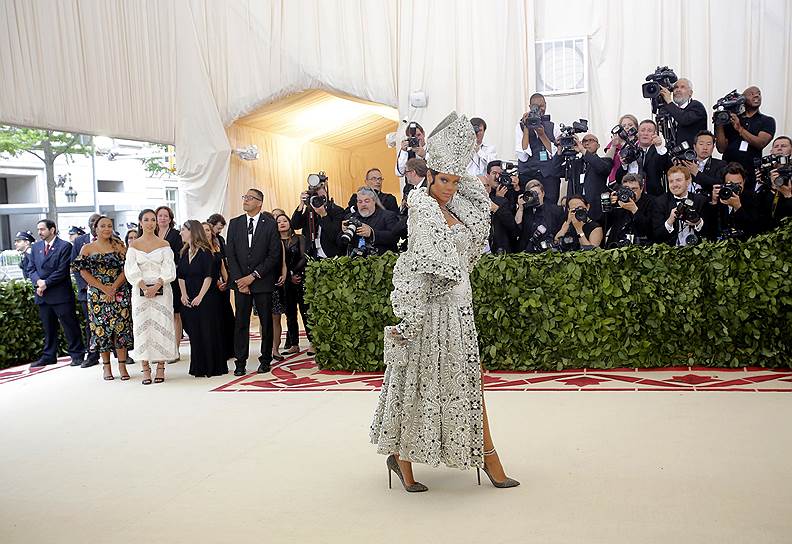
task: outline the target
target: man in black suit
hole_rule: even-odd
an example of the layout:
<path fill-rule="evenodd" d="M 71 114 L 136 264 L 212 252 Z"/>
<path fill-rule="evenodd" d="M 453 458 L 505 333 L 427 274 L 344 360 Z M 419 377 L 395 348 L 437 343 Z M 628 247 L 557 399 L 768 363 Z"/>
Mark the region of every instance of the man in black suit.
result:
<path fill-rule="evenodd" d="M 30 366 L 39 367 L 56 363 L 58 347 L 58 321 L 63 328 L 68 344 L 68 352 L 72 360 L 71 365 L 78 366 L 82 364 L 85 356 L 85 351 L 76 314 L 75 298 L 69 273 L 72 247 L 70 243 L 57 237 L 57 228 L 53 221 L 46 219 L 39 222 L 37 226 L 40 240 L 32 245 L 32 252 L 27 264 L 27 274 L 35 289 L 35 302 L 38 306 L 45 336 L 45 345 L 41 358 Z"/>
<path fill-rule="evenodd" d="M 319 185 L 314 196 L 309 195 L 307 191 L 301 193 L 301 200 L 299 205 L 293 213 L 291 220 L 293 229 L 301 231 L 306 240 L 306 255 L 316 259 L 331 258 L 341 255 L 341 250 L 337 244 L 337 238 L 341 228 L 341 222 L 347 213 L 328 196 L 327 189 L 327 181 Z M 313 203 L 318 203 L 314 197 L 324 200 L 323 205 L 314 207 Z"/>
<path fill-rule="evenodd" d="M 581 140 L 574 136 L 575 150 L 579 153 L 578 157 L 574 158 L 573 179 L 567 180 L 567 197 L 577 194 L 583 194 L 590 203 L 589 218 L 595 221 L 599 221 L 602 215 L 602 209 L 600 199 L 602 193 L 607 191 L 607 179 L 613 164 L 613 159 L 608 157 L 602 157 L 597 154 L 600 146 L 596 136 L 588 132 Z M 581 174 L 583 175 L 582 186 L 579 179 Z"/>
<path fill-rule="evenodd" d="M 374 191 L 378 197 L 383 207 L 388 210 L 398 214 L 400 211 L 399 205 L 395 196 L 391 194 L 382 192 L 382 187 L 384 179 L 381 171 L 377 168 L 372 168 L 367 171 L 365 178 L 365 182 L 366 186 Z M 351 211 L 351 208 L 357 207 L 357 193 L 353 193 L 350 198 L 347 209 L 347 212 Z"/>
<path fill-rule="evenodd" d="M 235 352 L 235 376 L 243 376 L 246 371 L 245 367 L 249 353 L 249 338 L 250 316 L 254 303 L 261 323 L 262 337 L 258 373 L 269 372 L 272 355 L 273 336 L 272 313 L 272 293 L 281 270 L 282 257 L 282 247 L 275 220 L 268 214 L 262 213 L 263 193 L 257 189 L 251 189 L 242 197 L 244 214 L 231 220 L 228 227 L 228 237 L 226 248 L 229 271 L 229 283 L 234 291 L 236 308 L 234 348 Z"/>
<path fill-rule="evenodd" d="M 403 229 L 402 217 L 396 213 L 383 208 L 375 191 L 367 187 L 361 187 L 356 194 L 356 201 L 357 207 L 352 215 L 364 224 L 356 229 L 356 234 L 348 243 L 343 237 L 343 233 L 347 226 L 347 220 L 342 221 L 341 232 L 338 236 L 337 244 L 341 247 L 347 247 L 347 254 L 364 243 L 375 248 L 378 255 L 389 251 L 398 252 L 397 244 Z"/>
<path fill-rule="evenodd" d="M 489 239 L 490 252 L 494 254 L 512 253 L 516 252 L 520 229 L 514 218 L 519 187 L 519 180 L 515 174 L 510 177 L 510 185 L 501 185 L 502 167 L 502 160 L 493 160 L 486 165 L 486 175 L 480 178 L 485 182 L 490 197 L 491 227 Z"/>
<path fill-rule="evenodd" d="M 97 365 L 99 361 L 99 353 L 95 351 L 90 351 L 90 340 L 91 336 L 89 315 L 87 301 L 87 288 L 88 286 L 79 271 L 73 271 L 72 275 L 78 287 L 77 300 L 80 305 L 83 314 L 85 326 L 84 331 L 85 340 L 88 351 L 85 361 L 81 366 L 85 368 L 92 366 Z M 90 243 L 93 238 L 95 223 L 102 215 L 95 213 L 89 217 L 88 224 L 89 232 L 76 232 L 77 236 L 72 241 L 72 246 L 71 259 L 72 261 L 78 257 L 83 246 Z M 70 230 L 70 236 L 73 230 Z"/>
<path fill-rule="evenodd" d="M 634 162 L 623 166 L 617 173 L 616 179 L 619 184 L 626 173 L 642 173 L 645 178 L 645 190 L 649 195 L 656 196 L 663 195 L 666 191 L 664 176 L 670 165 L 670 161 L 665 141 L 663 137 L 657 133 L 657 126 L 655 122 L 647 119 L 641 122 L 638 129 L 638 140 L 639 156 Z"/>
<path fill-rule="evenodd" d="M 619 247 L 632 235 L 634 244 L 649 245 L 653 240 L 653 221 L 656 216 L 654 197 L 643 192 L 643 174 L 626 174 L 622 180 L 622 186 L 632 191 L 635 196 L 626 202 L 619 200 L 615 191 L 611 193 L 611 210 L 605 213 L 603 222 L 607 233 L 605 247 L 608 248 Z"/>
<path fill-rule="evenodd" d="M 655 199 L 656 209 L 655 219 L 653 223 L 654 237 L 657 242 L 675 246 L 683 246 L 697 243 L 700 239 L 700 234 L 704 226 L 703 214 L 707 199 L 702 195 L 690 192 L 691 175 L 688 170 L 680 166 L 673 166 L 668 170 L 667 175 L 669 186 L 669 192 Z M 679 217 L 680 203 L 684 203 L 692 208 L 694 217 L 688 219 Z"/>
<path fill-rule="evenodd" d="M 714 185 L 721 183 L 726 165 L 725 161 L 712 157 L 712 153 L 715 145 L 715 138 L 714 134 L 706 130 L 698 133 L 695 138 L 694 149 L 697 157 L 695 162 L 687 161 L 681 161 L 680 164 L 689 170 L 692 176 L 691 191 L 702 194 L 709 199 Z"/>
<path fill-rule="evenodd" d="M 685 78 L 679 78 L 673 87 L 672 91 L 660 86 L 660 99 L 666 103 L 661 105 L 661 109 L 668 113 L 676 123 L 676 140 L 672 145 L 678 145 L 685 140 L 692 149 L 696 135 L 700 132 L 707 130 L 707 111 L 702 103 L 692 98 L 693 91 L 691 81 Z"/>
<path fill-rule="evenodd" d="M 722 181 L 714 185 L 708 202 L 704 209 L 704 217 L 706 225 L 704 232 L 705 237 L 711 240 L 730 239 L 746 240 L 749 236 L 758 232 L 759 221 L 756 216 L 756 197 L 754 193 L 744 191 L 747 174 L 743 167 L 738 163 L 729 163 L 724 172 Z M 728 186 L 730 190 L 727 195 L 721 192 L 724 185 Z"/>
<path fill-rule="evenodd" d="M 565 220 L 565 215 L 563 209 L 554 203 L 545 200 L 545 193 L 542 183 L 538 180 L 529 180 L 526 185 L 525 193 L 519 196 L 515 216 L 515 222 L 521 230 L 518 245 L 519 251 L 528 252 L 543 251 L 542 243 L 552 244 L 553 238 L 562 226 Z M 533 204 L 527 207 L 525 206 L 526 194 Z"/>

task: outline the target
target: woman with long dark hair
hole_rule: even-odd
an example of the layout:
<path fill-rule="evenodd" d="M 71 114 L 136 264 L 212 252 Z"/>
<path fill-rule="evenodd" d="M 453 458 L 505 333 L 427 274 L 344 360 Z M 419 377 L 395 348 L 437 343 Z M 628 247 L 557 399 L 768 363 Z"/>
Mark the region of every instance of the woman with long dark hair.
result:
<path fill-rule="evenodd" d="M 226 360 L 234 356 L 233 342 L 234 332 L 234 322 L 235 318 L 230 300 L 230 292 L 228 284 L 228 273 L 219 238 L 209 221 L 202 224 L 208 241 L 213 249 L 213 261 L 212 284 L 210 288 L 218 300 L 218 333 Z"/>
<path fill-rule="evenodd" d="M 131 302 L 131 291 L 124 272 L 127 249 L 122 241 L 115 236 L 113 220 L 101 215 L 94 223 L 93 231 L 96 237 L 94 241 L 83 246 L 78 257 L 72 263 L 72 269 L 78 271 L 87 284 L 87 303 L 90 331 L 91 329 L 89 351 L 99 353 L 102 359 L 104 380 L 114 380 L 110 360 L 110 352 L 116 352 L 121 380 L 125 381 L 130 379 L 126 366 L 128 359 L 127 353 L 133 346 Z"/>
<path fill-rule="evenodd" d="M 174 256 L 174 264 L 178 264 L 179 257 L 183 243 L 178 231 L 174 228 L 175 224 L 174 214 L 171 208 L 163 205 L 155 209 L 157 224 L 156 235 L 161 239 L 169 243 Z M 167 362 L 175 362 L 180 359 L 179 350 L 179 344 L 182 338 L 183 328 L 181 317 L 181 295 L 178 282 L 175 279 L 170 286 L 173 292 L 173 300 L 174 328 L 176 343 L 176 357 L 172 360 Z"/>
<path fill-rule="evenodd" d="M 281 214 L 276 217 L 277 226 L 284 250 L 284 254 L 287 271 L 284 287 L 285 303 L 285 311 L 287 319 L 287 328 L 286 349 L 282 354 L 293 354 L 299 352 L 299 330 L 297 313 L 299 309 L 307 336 L 310 343 L 310 329 L 308 325 L 308 309 L 304 301 L 304 275 L 307 262 L 305 252 L 305 240 L 303 236 L 295 233 L 291 225 L 290 218 L 285 214 Z M 310 344 L 308 349 L 312 350 Z"/>
<path fill-rule="evenodd" d="M 178 353 L 173 324 L 172 282 L 176 279 L 175 260 L 169 243 L 157 237 L 155 233 L 157 226 L 157 216 L 153 209 L 144 209 L 139 216 L 141 236 L 132 242 L 127 252 L 124 270 L 127 280 L 132 285 L 132 316 L 135 345 L 134 353 L 136 360 L 141 361 L 144 375 L 143 385 L 152 384 L 150 362 L 157 362 L 157 371 L 154 383 L 162 383 L 165 379 L 165 362 L 175 359 Z"/>
<path fill-rule="evenodd" d="M 476 139 L 470 120 L 453 112 L 429 135 L 427 147 L 428 188 L 411 190 L 408 200 L 408 250 L 399 256 L 393 271 L 394 288 L 391 298 L 394 314 L 401 320 L 399 324 L 385 329 L 385 357 L 386 371 L 370 435 L 371 441 L 378 445 L 377 453 L 386 454 L 389 480 L 392 472 L 397 474 L 407 492 L 427 491 L 427 487 L 413 479 L 412 462 L 437 466 L 441 463 L 453 468 L 483 468 L 494 486 L 500 488 L 514 487 L 520 483 L 506 476 L 492 441 L 483 397 L 482 376 L 472 302 L 470 272 L 482 253 L 490 231 L 490 199 L 481 181 L 466 172 Z"/>
<path fill-rule="evenodd" d="M 189 373 L 196 377 L 210 377 L 228 373 L 227 359 L 224 355 L 219 333 L 218 318 L 219 301 L 211 287 L 213 279 L 213 249 L 206 237 L 203 227 L 197 220 L 187 220 L 179 231 L 184 244 L 181 251 L 177 274 L 181 293 L 182 315 L 185 329 L 189 337 L 191 352 Z"/>

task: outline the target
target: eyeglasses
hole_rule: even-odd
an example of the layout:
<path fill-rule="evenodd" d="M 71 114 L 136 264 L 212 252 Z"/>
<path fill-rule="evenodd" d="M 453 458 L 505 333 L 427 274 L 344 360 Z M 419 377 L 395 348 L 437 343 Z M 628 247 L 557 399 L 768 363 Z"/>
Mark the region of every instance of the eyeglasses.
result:
<path fill-rule="evenodd" d="M 582 143 L 595 142 L 597 142 L 597 140 L 593 138 L 584 138 L 582 141 Z"/>
<path fill-rule="evenodd" d="M 382 181 L 385 179 L 382 177 L 370 177 L 369 180 L 374 181 Z"/>
<path fill-rule="evenodd" d="M 242 200 L 245 201 L 256 200 L 261 201 L 262 199 L 252 196 L 246 194 L 241 196 Z"/>

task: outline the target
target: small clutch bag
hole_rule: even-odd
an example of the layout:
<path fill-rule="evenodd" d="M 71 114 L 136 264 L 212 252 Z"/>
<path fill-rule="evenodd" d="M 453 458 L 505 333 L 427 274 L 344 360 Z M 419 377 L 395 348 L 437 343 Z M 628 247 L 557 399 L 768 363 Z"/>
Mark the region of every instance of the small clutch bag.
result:
<path fill-rule="evenodd" d="M 159 296 L 164 294 L 164 286 L 160 286 L 160 287 L 156 293 L 155 292 L 155 296 Z M 144 290 L 142 289 L 140 289 L 140 296 L 145 296 Z M 154 284 L 147 284 L 147 287 L 149 287 Z"/>

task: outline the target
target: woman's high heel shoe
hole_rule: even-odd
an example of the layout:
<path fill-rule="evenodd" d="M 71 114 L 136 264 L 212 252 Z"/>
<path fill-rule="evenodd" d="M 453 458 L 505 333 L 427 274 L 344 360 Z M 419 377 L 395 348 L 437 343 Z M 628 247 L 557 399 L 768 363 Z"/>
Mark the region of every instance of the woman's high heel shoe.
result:
<path fill-rule="evenodd" d="M 161 362 L 157 364 L 156 373 L 156 375 L 154 379 L 154 383 L 161 383 L 165 381 L 164 373 L 165 373 L 165 362 Z"/>
<path fill-rule="evenodd" d="M 152 384 L 151 372 L 151 368 L 149 364 L 145 362 L 145 366 L 143 366 L 142 371 L 144 374 L 144 379 L 142 380 L 142 384 L 144 385 L 148 385 Z"/>
<path fill-rule="evenodd" d="M 118 361 L 119 367 L 119 371 L 121 375 L 120 377 L 121 381 L 127 381 L 131 378 L 126 369 L 126 367 L 127 361 L 125 360 L 123 361 Z M 120 371 L 123 369 L 123 372 Z M 123 367 L 120 365 L 124 365 Z"/>
<path fill-rule="evenodd" d="M 515 487 L 520 485 L 520 482 L 508 477 L 504 481 L 500 482 L 496 481 L 485 465 L 482 467 L 485 473 L 489 478 L 493 486 L 497 488 L 510 488 Z M 483 452 L 485 456 L 494 455 L 496 452 L 494 448 L 491 450 Z M 481 485 L 480 470 L 477 466 L 477 473 L 478 485 Z"/>
<path fill-rule="evenodd" d="M 423 492 L 428 491 L 428 488 L 424 485 L 418 482 L 408 485 L 406 484 L 397 460 L 396 461 L 395 455 L 391 454 L 386 460 L 386 464 L 388 469 L 389 483 L 389 489 L 392 489 L 392 472 L 395 472 L 399 478 L 406 492 Z"/>
<path fill-rule="evenodd" d="M 114 375 L 113 377 L 112 372 L 111 363 L 109 362 L 105 363 L 104 361 L 103 364 L 103 369 L 108 371 L 110 372 L 105 372 L 103 378 L 106 381 L 110 381 L 114 380 Z"/>

